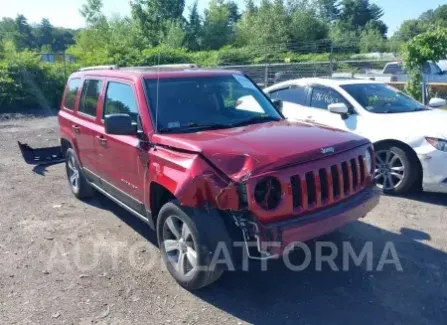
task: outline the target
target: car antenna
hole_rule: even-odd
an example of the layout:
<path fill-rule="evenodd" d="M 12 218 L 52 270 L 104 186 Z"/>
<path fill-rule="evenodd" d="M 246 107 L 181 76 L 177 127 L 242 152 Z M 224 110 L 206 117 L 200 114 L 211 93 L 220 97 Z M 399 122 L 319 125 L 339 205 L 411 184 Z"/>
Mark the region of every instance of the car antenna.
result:
<path fill-rule="evenodd" d="M 157 72 L 157 76 L 156 95 L 156 103 L 155 122 L 155 131 L 157 134 L 158 130 L 158 119 L 159 99 L 159 93 L 160 73 L 160 67 L 161 53 L 161 49 L 160 45 L 162 40 L 162 33 L 160 33 L 159 36 L 159 46 L 158 44 L 159 50 L 158 55 Z M 157 19 L 157 24 L 159 24 L 160 18 L 157 14 L 156 21 Z"/>

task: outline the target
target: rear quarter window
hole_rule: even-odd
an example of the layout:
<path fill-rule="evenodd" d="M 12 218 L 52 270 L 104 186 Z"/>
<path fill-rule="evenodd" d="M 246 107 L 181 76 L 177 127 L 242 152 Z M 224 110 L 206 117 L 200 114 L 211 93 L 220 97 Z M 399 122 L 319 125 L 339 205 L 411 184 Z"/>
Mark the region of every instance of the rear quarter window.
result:
<path fill-rule="evenodd" d="M 67 89 L 65 99 L 63 105 L 63 107 L 70 110 L 74 110 L 75 103 L 77 94 L 79 89 L 81 85 L 81 80 L 79 79 L 70 79 L 67 85 Z"/>

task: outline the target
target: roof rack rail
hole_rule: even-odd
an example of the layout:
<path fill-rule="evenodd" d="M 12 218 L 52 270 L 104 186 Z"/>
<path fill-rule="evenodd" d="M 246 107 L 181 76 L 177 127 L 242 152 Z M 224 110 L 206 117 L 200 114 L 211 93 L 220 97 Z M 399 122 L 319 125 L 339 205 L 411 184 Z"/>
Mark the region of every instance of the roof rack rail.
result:
<path fill-rule="evenodd" d="M 106 70 L 112 70 L 135 71 L 156 71 L 160 70 L 167 71 L 183 70 L 188 69 L 196 69 L 201 67 L 196 64 L 166 64 L 164 65 L 143 66 L 127 67 L 120 67 L 117 65 L 109 65 L 93 66 L 81 68 L 80 67 L 79 71 L 85 71 Z"/>
<path fill-rule="evenodd" d="M 84 71 L 101 70 L 117 70 L 120 68 L 116 65 L 102 65 L 98 66 L 93 66 L 81 68 L 80 67 L 79 71 Z"/>
<path fill-rule="evenodd" d="M 195 69 L 200 68 L 200 66 L 196 64 L 166 64 L 164 65 L 143 66 L 127 67 L 120 67 L 119 70 L 125 70 L 144 71 L 148 71 L 165 70 L 163 71 L 170 70 L 178 70 L 191 69 Z"/>

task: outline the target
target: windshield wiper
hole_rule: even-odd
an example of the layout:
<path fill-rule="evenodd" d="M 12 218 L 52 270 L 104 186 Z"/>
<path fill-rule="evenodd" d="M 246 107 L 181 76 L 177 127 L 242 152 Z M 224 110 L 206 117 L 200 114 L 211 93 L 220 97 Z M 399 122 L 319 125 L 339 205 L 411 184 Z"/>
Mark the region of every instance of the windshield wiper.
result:
<path fill-rule="evenodd" d="M 231 127 L 236 127 L 248 125 L 258 123 L 262 123 L 272 121 L 278 121 L 282 120 L 280 119 L 266 115 L 258 115 L 243 121 L 238 122 L 231 124 Z"/>
<path fill-rule="evenodd" d="M 165 127 L 158 129 L 158 132 L 163 133 L 173 133 L 185 131 L 196 131 L 205 130 L 220 129 L 232 127 L 230 125 L 213 123 L 206 124 L 192 123 L 188 123 L 190 124 L 174 127 Z"/>

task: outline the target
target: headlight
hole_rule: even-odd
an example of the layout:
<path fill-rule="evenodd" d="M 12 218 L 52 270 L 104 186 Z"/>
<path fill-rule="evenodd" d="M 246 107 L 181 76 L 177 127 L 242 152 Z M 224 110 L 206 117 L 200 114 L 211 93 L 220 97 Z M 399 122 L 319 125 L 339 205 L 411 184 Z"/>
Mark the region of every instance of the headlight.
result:
<path fill-rule="evenodd" d="M 281 184 L 276 178 L 272 177 L 266 177 L 259 182 L 255 187 L 255 192 L 254 194 L 257 204 L 266 210 L 272 210 L 276 208 L 280 204 L 282 196 Z"/>
<path fill-rule="evenodd" d="M 373 159 L 371 153 L 372 152 L 368 149 L 367 149 L 364 155 L 365 162 L 367 170 L 368 175 L 372 175 L 373 173 Z"/>
<path fill-rule="evenodd" d="M 436 138 L 426 137 L 426 140 L 434 147 L 438 150 L 442 151 L 447 152 L 447 140 L 441 139 Z"/>

